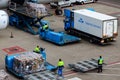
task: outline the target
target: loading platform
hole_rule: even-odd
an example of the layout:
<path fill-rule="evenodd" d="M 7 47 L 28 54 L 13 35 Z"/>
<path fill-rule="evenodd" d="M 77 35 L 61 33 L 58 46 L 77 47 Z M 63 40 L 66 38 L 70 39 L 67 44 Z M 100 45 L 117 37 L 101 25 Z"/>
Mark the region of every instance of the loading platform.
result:
<path fill-rule="evenodd" d="M 68 65 L 71 69 L 76 71 L 85 72 L 97 69 L 98 67 L 98 60 L 94 59 L 89 59 L 91 60 L 79 61 L 77 62 L 72 64 L 68 64 Z"/>

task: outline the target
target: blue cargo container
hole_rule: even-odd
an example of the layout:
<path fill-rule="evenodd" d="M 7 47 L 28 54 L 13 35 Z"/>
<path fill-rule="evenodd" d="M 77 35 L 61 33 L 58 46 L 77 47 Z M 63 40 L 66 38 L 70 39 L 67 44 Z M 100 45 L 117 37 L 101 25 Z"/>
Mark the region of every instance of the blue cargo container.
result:
<path fill-rule="evenodd" d="M 27 74 L 26 74 L 18 72 L 17 73 L 14 69 L 13 63 L 14 65 L 14 59 L 15 57 L 21 55 L 19 54 L 24 54 L 22 53 L 15 53 L 17 54 L 13 54 L 7 55 L 5 57 L 5 66 L 7 71 L 13 74 L 17 77 L 22 78 L 24 78 L 25 75 L 29 75 Z M 48 70 L 56 69 L 56 66 L 53 65 L 49 63 L 45 60 L 44 64 L 46 65 L 43 65 L 47 68 L 45 69 Z M 44 60 L 45 58 L 46 60 L 46 52 L 43 50 L 41 53 L 41 54 Z M 32 74 L 31 72 L 30 74 Z M 35 72 L 34 71 L 34 73 L 35 73 Z M 37 72 L 36 71 L 36 73 L 37 73 Z"/>

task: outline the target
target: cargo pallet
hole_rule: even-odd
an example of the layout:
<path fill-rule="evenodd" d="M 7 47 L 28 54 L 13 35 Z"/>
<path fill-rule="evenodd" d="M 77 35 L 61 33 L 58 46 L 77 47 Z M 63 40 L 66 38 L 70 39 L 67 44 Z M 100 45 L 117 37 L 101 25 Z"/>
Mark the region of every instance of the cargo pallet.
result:
<path fill-rule="evenodd" d="M 72 64 L 68 64 L 68 65 L 71 69 L 76 71 L 85 72 L 97 69 L 98 65 L 98 60 L 94 59 L 89 59 L 91 60 L 79 61 L 77 62 Z"/>
<path fill-rule="evenodd" d="M 53 72 L 46 70 L 48 71 L 44 71 L 31 74 L 24 76 L 24 80 L 57 80 L 57 74 L 56 74 Z"/>

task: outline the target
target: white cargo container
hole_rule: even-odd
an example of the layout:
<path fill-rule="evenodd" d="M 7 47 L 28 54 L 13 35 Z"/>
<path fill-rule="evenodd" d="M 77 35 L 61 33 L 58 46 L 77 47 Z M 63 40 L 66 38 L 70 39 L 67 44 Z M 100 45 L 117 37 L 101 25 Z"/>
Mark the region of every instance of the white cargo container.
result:
<path fill-rule="evenodd" d="M 115 17 L 104 14 L 89 10 L 85 9 L 80 9 L 82 10 L 76 10 L 72 11 L 72 16 L 73 14 L 72 18 L 70 22 L 72 23 L 69 23 L 73 25 L 72 26 L 69 30 L 74 29 L 71 31 L 75 30 L 80 31 L 76 33 L 81 33 L 79 34 L 87 37 L 88 37 L 90 41 L 91 42 L 95 41 L 103 43 L 107 42 L 111 42 L 111 41 L 115 40 L 115 39 L 118 34 L 118 21 L 117 17 Z"/>
<path fill-rule="evenodd" d="M 117 23 L 117 19 L 118 18 L 114 17 L 100 13 L 93 11 L 92 11 L 85 9 L 81 9 L 83 10 L 78 10 L 74 11 L 74 28 L 81 31 L 85 32 L 100 38 L 106 38 L 113 37 L 115 33 L 116 35 L 118 31 L 117 32 L 118 21 Z"/>

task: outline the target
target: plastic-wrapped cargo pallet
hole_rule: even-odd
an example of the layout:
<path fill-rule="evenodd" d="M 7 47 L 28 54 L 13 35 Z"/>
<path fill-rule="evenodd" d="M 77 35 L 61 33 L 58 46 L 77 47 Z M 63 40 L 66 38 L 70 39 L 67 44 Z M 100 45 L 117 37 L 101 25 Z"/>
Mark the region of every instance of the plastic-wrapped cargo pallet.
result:
<path fill-rule="evenodd" d="M 15 57 L 14 59 L 14 63 L 13 66 L 14 70 L 18 73 L 24 74 L 31 73 L 38 71 L 44 70 L 45 69 L 44 62 L 44 58 L 43 60 L 42 55 L 32 52 L 27 52 L 20 54 L 20 55 Z"/>
<path fill-rule="evenodd" d="M 42 4 L 33 3 L 31 2 L 27 2 L 26 5 L 27 5 L 26 9 L 28 13 L 32 16 L 33 14 L 33 16 L 37 16 L 38 17 L 47 15 L 47 11 L 46 7 Z"/>
<path fill-rule="evenodd" d="M 9 76 L 4 70 L 0 70 L 0 80 L 11 80 Z"/>

